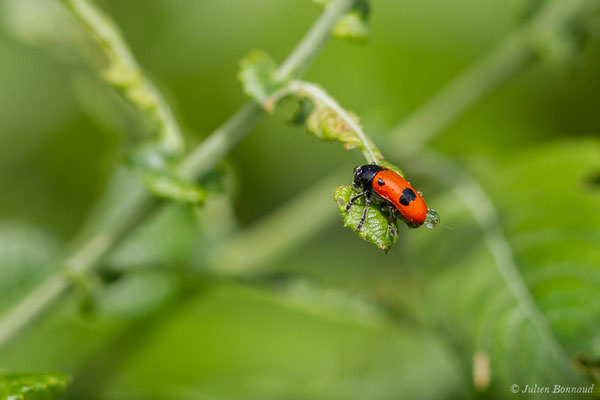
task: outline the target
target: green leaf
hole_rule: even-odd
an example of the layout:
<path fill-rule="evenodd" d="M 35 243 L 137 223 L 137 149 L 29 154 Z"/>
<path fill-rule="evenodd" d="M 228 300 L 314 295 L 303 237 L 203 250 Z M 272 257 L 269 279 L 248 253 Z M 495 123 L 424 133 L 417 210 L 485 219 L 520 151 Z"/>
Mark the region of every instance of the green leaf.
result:
<path fill-rule="evenodd" d="M 295 125 L 301 125 L 305 124 L 308 118 L 315 109 L 314 103 L 308 98 L 300 98 L 295 95 L 290 95 L 282 98 L 276 103 L 275 113 L 288 123 Z"/>
<path fill-rule="evenodd" d="M 308 132 L 325 141 L 330 142 L 337 141 L 342 143 L 347 150 L 359 148 L 366 155 L 367 159 L 373 160 L 382 160 L 383 156 L 371 140 L 364 132 L 360 123 L 360 119 L 353 113 L 344 109 L 320 87 L 308 82 L 295 81 L 290 83 L 290 89 L 293 90 L 296 97 L 300 102 L 308 100 L 313 104 L 311 108 L 305 103 L 302 117 L 303 120 L 308 111 L 312 110 L 305 122 L 307 127 Z"/>
<path fill-rule="evenodd" d="M 21 374 L 16 374 L 0 375 L 0 398 L 8 400 L 47 400 L 58 399 L 64 391 L 70 380 L 70 376 L 60 373 L 23 373 Z"/>
<path fill-rule="evenodd" d="M 328 290 L 317 293 L 304 285 L 285 285 L 268 290 L 252 285 L 217 281 L 207 290 L 195 291 L 171 312 L 162 314 L 158 325 L 149 330 L 145 324 L 139 331 L 144 340 L 133 340 L 140 346 L 128 353 L 127 363 L 121 363 L 118 376 L 106 381 L 111 398 L 154 399 L 397 399 L 399 393 L 410 400 L 463 399 L 456 390 L 459 383 L 455 362 L 435 341 L 435 337 L 402 323 L 387 326 L 379 324 L 381 312 L 373 309 L 354 297 L 348 298 L 336 290 Z M 316 386 L 308 383 L 316 376 L 328 377 Z M 335 369 L 322 360 L 334 360 Z M 435 385 L 426 383 L 435 378 Z M 295 360 L 291 364 L 280 360 Z"/>
<path fill-rule="evenodd" d="M 334 110 L 325 106 L 319 105 L 310 115 L 306 122 L 308 131 L 322 140 L 330 142 L 337 141 L 342 142 L 345 148 L 349 150 L 362 147 L 362 142 L 358 136 Z M 358 124 L 359 122 L 357 115 L 351 114 L 352 117 Z"/>
<path fill-rule="evenodd" d="M 573 63 L 585 43 L 585 36 L 576 32 L 572 32 L 565 29 L 559 31 L 545 32 L 538 34 L 531 42 L 532 49 L 544 64 L 553 67 L 563 67 L 571 63 Z"/>
<path fill-rule="evenodd" d="M 347 41 L 354 44 L 363 44 L 367 42 L 369 35 L 369 31 L 368 20 L 370 12 L 370 0 L 355 0 L 354 4 L 351 10 L 343 16 L 340 19 L 334 27 L 332 33 L 336 37 Z M 329 4 L 331 0 L 312 0 L 317 4 L 325 8 Z"/>
<path fill-rule="evenodd" d="M 377 205 L 372 203 L 368 211 L 366 219 L 361 230 L 357 230 L 365 205 L 365 199 L 362 197 L 356 201 L 351 207 L 349 211 L 345 211 L 345 207 L 352 197 L 359 193 L 348 186 L 340 186 L 334 192 L 333 198 L 338 204 L 338 209 L 346 227 L 352 229 L 358 236 L 367 241 L 372 243 L 387 253 L 395 243 L 396 238 L 391 235 L 388 228 L 388 215 L 381 210 Z M 395 231 L 398 232 L 398 226 L 396 221 L 392 221 L 392 225 Z"/>
<path fill-rule="evenodd" d="M 358 11 L 354 10 L 342 17 L 334 27 L 333 32 L 334 36 L 355 44 L 364 44 L 368 41 L 369 31 L 368 23 L 365 17 Z"/>
<path fill-rule="evenodd" d="M 271 112 L 274 108 L 274 104 L 268 102 L 269 97 L 285 86 L 284 82 L 276 81 L 274 75 L 278 66 L 275 62 L 266 52 L 254 49 L 251 53 L 240 61 L 240 68 L 238 77 L 246 94 L 261 104 L 267 111 Z"/>
<path fill-rule="evenodd" d="M 195 255 L 201 244 L 205 244 L 208 240 L 200 229 L 199 222 L 205 224 L 204 220 L 198 221 L 195 210 L 180 204 L 173 204 L 159 211 L 151 220 L 146 222 L 143 227 L 137 230 L 124 241 L 111 254 L 106 263 L 111 270 L 122 271 L 131 271 L 158 268 L 172 268 L 176 266 L 190 266 L 195 265 Z"/>
<path fill-rule="evenodd" d="M 196 205 L 203 203 L 207 196 L 208 191 L 193 183 L 186 181 L 172 173 L 165 171 L 159 171 L 147 170 L 142 172 L 143 176 L 143 181 L 148 190 L 157 196 L 176 201 Z"/>
<path fill-rule="evenodd" d="M 12 221 L 1 221 L 0 227 L 0 311 L 21 297 L 24 292 L 53 271 L 54 271 L 61 254 L 58 241 L 51 235 L 35 227 Z"/>
<path fill-rule="evenodd" d="M 400 168 L 393 164 L 385 160 L 381 160 L 378 164 L 389 169 L 397 173 L 404 178 L 404 175 Z"/>
<path fill-rule="evenodd" d="M 178 176 L 176 172 L 177 159 L 162 150 L 161 146 L 155 143 L 151 143 L 140 147 L 130 154 L 128 159 L 128 163 L 140 172 L 144 185 L 150 192 L 156 196 L 179 202 L 196 205 L 202 203 L 205 199 L 208 193 L 206 189 L 195 183 L 186 180 Z"/>
<path fill-rule="evenodd" d="M 109 317 L 113 322 L 119 320 L 126 320 L 146 315 L 157 309 L 169 299 L 177 290 L 179 283 L 178 277 L 172 271 L 150 270 L 142 271 L 126 274 L 120 279 L 105 287 L 97 297 L 98 312 L 104 317 Z"/>
<path fill-rule="evenodd" d="M 424 296 L 431 321 L 452 342 L 469 366 L 475 353 L 480 352 L 489 355 L 491 376 L 491 392 L 506 393 L 511 384 L 568 385 L 588 385 L 571 370 L 570 359 L 582 352 L 595 360 L 600 354 L 600 333 L 595 322 L 600 320 L 600 304 L 595 300 L 600 279 L 600 189 L 592 183 L 600 170 L 600 143 L 590 140 L 573 143 L 560 143 L 539 149 L 527 149 L 490 159 L 478 159 L 472 163 L 472 169 L 492 202 L 491 213 L 498 213 L 499 230 L 495 230 L 486 222 L 482 236 L 482 228 L 464 206 L 465 201 L 483 218 L 490 215 L 490 209 L 475 189 L 464 186 L 457 187 L 456 193 L 435 200 L 444 211 L 445 221 L 453 230 L 440 229 L 425 235 L 411 235 L 410 247 L 419 255 L 428 285 Z M 530 304 L 522 298 L 531 298 Z"/>
<path fill-rule="evenodd" d="M 350 128 L 346 122 L 332 109 L 328 107 L 318 100 L 313 98 L 312 100 L 315 107 L 306 121 L 307 131 L 323 141 L 332 142 L 337 141 L 343 143 L 345 149 L 349 150 L 356 149 L 365 150 L 365 146 L 356 132 Z M 373 144 L 368 136 L 367 139 L 377 158 L 383 159 L 382 155 Z M 360 126 L 360 120 L 354 113 L 348 112 L 351 118 Z M 298 94 L 301 99 L 309 96 L 302 92 Z"/>

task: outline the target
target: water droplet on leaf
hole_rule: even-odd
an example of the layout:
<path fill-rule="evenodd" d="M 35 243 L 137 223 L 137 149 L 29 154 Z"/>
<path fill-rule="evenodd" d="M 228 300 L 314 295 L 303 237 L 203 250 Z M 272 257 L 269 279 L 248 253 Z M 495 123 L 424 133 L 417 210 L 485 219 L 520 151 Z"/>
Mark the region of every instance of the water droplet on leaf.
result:
<path fill-rule="evenodd" d="M 438 214 L 435 210 L 431 209 L 428 209 L 426 219 L 424 223 L 427 228 L 432 229 L 436 228 L 440 223 L 440 219 Z"/>

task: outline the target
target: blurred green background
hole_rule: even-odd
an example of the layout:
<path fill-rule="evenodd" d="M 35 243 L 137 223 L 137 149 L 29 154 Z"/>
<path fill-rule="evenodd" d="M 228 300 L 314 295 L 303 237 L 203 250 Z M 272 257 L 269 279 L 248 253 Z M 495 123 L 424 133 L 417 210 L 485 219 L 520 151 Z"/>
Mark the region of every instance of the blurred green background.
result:
<path fill-rule="evenodd" d="M 342 227 L 329 193 L 324 193 L 316 219 L 329 212 L 328 221 L 290 249 L 264 261 L 265 273 L 237 281 L 203 274 L 203 265 L 223 239 L 256 223 L 303 192 L 330 171 L 341 167 L 349 172 L 337 185 L 350 184 L 353 166 L 363 162 L 358 152 L 348 152 L 307 135 L 303 127 L 291 127 L 274 117 L 267 117 L 226 157 L 227 192 L 213 195 L 204 211 L 174 204 L 139 230 L 108 259 L 99 280 L 92 277 L 87 301 L 78 289 L 0 353 L 0 372 L 62 371 L 75 377 L 65 397 L 81 399 L 429 399 L 514 398 L 509 385 L 589 385 L 590 378 L 557 361 L 503 278 L 480 226 L 461 202 L 461 193 L 439 183 L 434 161 L 432 171 L 395 159 L 450 229 L 401 230 L 398 244 L 388 256 Z M 583 354 L 597 367 L 600 354 L 600 302 L 596 301 L 600 275 L 600 147 L 597 139 L 600 128 L 600 49 L 593 18 L 585 41 L 560 62 L 542 60 L 475 105 L 431 143 L 432 147 L 469 171 L 488 194 L 522 279 L 567 361 Z M 84 52 L 69 38 L 86 36 L 68 18 L 59 3 L 51 0 L 0 0 L 0 311 L 4 311 L 47 274 L 66 251 L 127 152 L 146 135 L 138 115 L 98 78 L 80 54 L 100 55 L 92 42 Z M 490 0 L 373 0 L 370 41 L 361 47 L 332 38 L 304 77 L 322 86 L 342 105 L 359 115 L 366 130 L 382 149 L 397 124 L 519 26 L 542 1 Z M 321 9 L 307 0 L 103 0 L 97 2 L 117 23 L 141 65 L 167 98 L 185 132 L 189 149 L 198 143 L 247 101 L 236 78 L 239 60 L 254 48 L 264 49 L 281 62 L 318 16 Z M 472 360 L 475 353 L 486 355 L 491 383 L 474 389 Z"/>

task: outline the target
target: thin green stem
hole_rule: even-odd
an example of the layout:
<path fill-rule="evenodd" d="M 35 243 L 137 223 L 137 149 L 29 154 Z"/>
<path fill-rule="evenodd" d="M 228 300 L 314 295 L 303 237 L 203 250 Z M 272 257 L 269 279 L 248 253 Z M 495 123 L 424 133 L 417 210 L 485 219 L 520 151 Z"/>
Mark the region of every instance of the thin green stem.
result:
<path fill-rule="evenodd" d="M 553 1 L 535 19 L 518 33 L 512 36 L 486 57 L 463 74 L 409 118 L 394 134 L 394 143 L 403 143 L 402 136 L 408 135 L 411 141 L 416 140 L 415 146 L 393 146 L 395 156 L 401 158 L 409 156 L 420 149 L 454 119 L 495 89 L 529 66 L 536 58 L 531 39 L 549 27 L 558 31 L 582 9 L 585 2 L 559 2 Z M 210 267 L 220 273 L 244 275 L 264 270 L 271 259 L 295 247 L 331 222 L 330 213 L 320 212 L 317 218 L 303 219 L 309 211 L 323 209 L 319 199 L 331 192 L 330 177 L 326 178 L 287 205 L 222 245 L 217 253 L 222 257 L 211 260 Z M 466 207 L 472 212 L 482 229 L 484 241 L 495 261 L 495 265 L 524 314 L 531 320 L 542 340 L 566 373 L 571 373 L 568 368 L 568 358 L 564 349 L 555 336 L 544 315 L 535 302 L 515 263 L 511 248 L 499 227 L 499 217 L 490 200 L 477 182 L 448 167 L 443 170 L 451 174 L 442 179 L 446 185 L 451 182 L 453 190 L 459 190 Z M 456 175 L 464 177 L 455 185 Z M 531 30 L 538 32 L 532 37 Z"/>
<path fill-rule="evenodd" d="M 494 264 L 523 313 L 532 322 L 540 337 L 551 351 L 556 360 L 567 374 L 569 370 L 569 359 L 565 350 L 554 334 L 545 316 L 536 303 L 515 261 L 511 246 L 500 227 L 500 218 L 492 202 L 481 185 L 466 171 L 455 163 L 431 150 L 420 154 L 420 167 L 425 168 L 430 176 L 434 177 L 443 185 L 451 189 L 474 217 L 482 232 L 484 242 L 494 260 Z"/>
<path fill-rule="evenodd" d="M 570 1 L 552 0 L 529 22 L 483 59 L 453 81 L 401 124 L 392 134 L 393 152 L 398 158 L 410 156 L 423 148 L 425 143 L 429 141 L 471 106 L 534 62 L 548 40 L 556 40 L 556 36 L 577 19 L 600 7 L 597 0 L 576 0 Z M 440 182 L 446 184 L 451 183 L 454 190 L 460 190 L 459 196 L 474 216 L 482 230 L 485 243 L 493 257 L 497 268 L 520 307 L 532 322 L 541 338 L 545 342 L 557 361 L 567 372 L 569 360 L 564 349 L 553 333 L 545 317 L 536 304 L 515 263 L 511 248 L 500 228 L 499 217 L 490 199 L 478 183 L 452 164 L 436 157 L 436 164 L 443 164 L 442 168 L 437 168 L 438 174 L 443 173 Z M 457 176 L 462 176 L 460 184 L 456 183 Z"/>
<path fill-rule="evenodd" d="M 495 88 L 498 87 L 527 66 L 533 58 L 530 51 L 521 41 L 511 37 L 492 52 L 456 78 L 442 90 L 433 96 L 406 119 L 392 133 L 390 148 L 396 155 L 407 156 L 416 152 L 432 139 L 473 105 L 482 99 Z"/>
<path fill-rule="evenodd" d="M 291 77 L 303 75 L 305 71 L 313 60 L 316 55 L 324 45 L 328 39 L 335 25 L 341 16 L 350 10 L 354 2 L 353 0 L 334 0 L 329 3 L 321 16 L 309 31 L 281 65 L 275 73 L 275 78 L 279 80 L 285 80 Z"/>
<path fill-rule="evenodd" d="M 362 144 L 362 152 L 368 163 L 378 163 L 379 159 L 376 154 L 382 154 L 375 146 L 365 133 L 360 125 L 351 117 L 347 111 L 343 108 L 330 96 L 320 87 L 309 82 L 301 81 L 291 81 L 286 89 L 294 93 L 303 93 L 323 104 L 334 111 L 348 126 L 352 130 L 357 134 Z"/>
<path fill-rule="evenodd" d="M 154 126 L 164 150 L 170 153 L 181 153 L 183 149 L 183 136 L 175 118 L 167 103 L 151 81 L 146 77 L 124 40 L 119 30 L 113 21 L 89 0 L 60 0 L 97 42 L 103 51 L 108 61 L 108 65 L 101 75 L 104 80 L 122 95 L 133 106 L 147 116 Z"/>
<path fill-rule="evenodd" d="M 530 65 L 544 54 L 544 48 L 552 45 L 551 41 L 555 39 L 572 24 L 600 7 L 598 0 L 550 0 L 530 21 L 511 35 L 485 57 L 461 74 L 414 112 L 393 131 L 390 149 L 400 156 L 405 156 L 413 153 L 433 138 L 465 112 L 474 104 Z"/>
<path fill-rule="evenodd" d="M 215 162 L 222 158 L 224 154 L 246 135 L 264 113 L 264 110 L 254 101 L 248 103 L 212 134 L 181 163 L 180 172 L 183 177 L 193 178 L 201 175 L 213 166 Z M 278 80 L 286 80 L 300 75 L 306 70 L 329 37 L 334 26 L 341 16 L 351 8 L 354 0 L 333 0 L 328 6 L 320 17 L 313 25 L 309 31 L 274 74 Z"/>
<path fill-rule="evenodd" d="M 179 167 L 179 174 L 186 179 L 193 179 L 202 176 L 207 172 L 236 144 L 245 136 L 249 133 L 264 113 L 261 107 L 255 102 L 248 102 L 222 125 L 218 128 L 208 137 L 182 161 Z"/>
<path fill-rule="evenodd" d="M 244 231 L 221 243 L 212 253 L 208 263 L 209 269 L 219 274 L 240 276 L 258 272 L 264 272 L 272 260 L 302 243 L 338 217 L 335 208 L 323 205 L 332 202 L 331 190 L 349 173 L 339 170 L 328 175 L 310 188 Z"/>
<path fill-rule="evenodd" d="M 85 241 L 63 263 L 64 267 L 80 274 L 87 273 L 95 269 L 106 255 L 112 249 L 135 228 L 139 226 L 162 202 L 151 197 L 142 190 L 135 199 L 131 199 L 123 211 L 122 217 L 114 219 L 111 223 Z M 216 163 L 243 135 L 248 133 L 264 112 L 253 103 L 249 103 L 236 113 L 210 136 L 182 162 L 180 172 L 188 178 L 198 178 Z M 70 280 L 62 270 L 48 277 L 8 311 L 0 317 L 0 348 L 5 345 L 23 329 L 29 325 L 61 297 L 71 286 Z M 305 70 L 328 37 L 336 22 L 352 4 L 352 0 L 334 0 L 311 28 L 304 39 L 291 54 L 290 58 L 284 62 L 279 74 L 296 74 Z M 87 4 L 87 0 L 62 0 L 74 4 Z"/>
<path fill-rule="evenodd" d="M 354 131 L 362 144 L 362 152 L 368 163 L 377 163 L 382 157 L 381 152 L 368 137 L 360 125 L 344 108 L 339 105 L 335 99 L 330 96 L 327 92 L 315 84 L 306 81 L 294 80 L 288 83 L 287 86 L 280 90 L 270 97 L 269 102 L 276 103 L 283 98 L 291 94 L 302 97 L 309 97 L 314 103 L 319 103 L 332 110 L 337 114 L 352 131 Z"/>
<path fill-rule="evenodd" d="M 6 343 L 38 316 L 46 310 L 63 294 L 70 288 L 74 280 L 74 276 L 79 276 L 98 266 L 104 255 L 112 248 L 148 215 L 150 211 L 156 208 L 160 201 L 147 195 L 141 186 L 139 190 L 131 192 L 129 202 L 136 207 L 126 207 L 114 218 L 115 222 L 101 227 L 80 246 L 68 256 L 62 264 L 62 267 L 37 286 L 19 302 L 5 313 L 0 319 L 0 346 Z"/>
<path fill-rule="evenodd" d="M 552 0 L 528 23 L 463 73 L 416 111 L 391 133 L 391 144 L 385 147 L 393 158 L 400 160 L 409 157 L 422 149 L 453 120 L 498 87 L 505 83 L 536 60 L 532 46 L 536 40 L 555 31 L 560 31 L 579 14 L 589 11 L 586 6 L 597 2 L 588 0 L 578 0 L 571 2 Z M 291 249 L 303 241 L 294 242 L 294 234 L 298 225 L 286 225 L 276 224 L 274 218 L 291 221 L 294 217 L 292 213 L 304 213 L 295 207 L 286 205 L 281 211 L 276 211 L 265 220 L 234 237 L 222 245 L 224 251 L 219 254 L 252 254 L 248 259 L 231 259 L 227 262 L 217 260 L 211 262 L 211 268 L 230 273 L 248 274 L 264 266 L 264 261 L 283 253 L 276 248 L 269 246 L 269 241 L 257 243 L 252 237 L 264 237 L 277 238 L 284 234 L 285 249 Z M 310 201 L 330 193 L 331 189 L 327 185 L 331 178 L 327 177 L 313 186 L 323 192 L 319 195 L 311 188 L 307 190 L 306 199 L 303 194 L 294 200 L 294 204 L 303 204 L 308 209 L 317 209 L 318 205 Z M 323 229 L 333 219 L 327 218 L 313 218 L 308 226 L 313 234 Z M 308 233 L 304 228 L 298 231 L 299 238 L 307 237 Z M 285 94 L 293 92 L 290 88 L 284 88 Z M 289 230 L 289 226 L 296 228 Z"/>

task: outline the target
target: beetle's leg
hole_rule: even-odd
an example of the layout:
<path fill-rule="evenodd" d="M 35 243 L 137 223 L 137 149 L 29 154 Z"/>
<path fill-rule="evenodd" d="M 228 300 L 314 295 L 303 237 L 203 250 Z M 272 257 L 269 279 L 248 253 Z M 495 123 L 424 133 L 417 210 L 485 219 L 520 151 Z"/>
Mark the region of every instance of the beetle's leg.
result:
<path fill-rule="evenodd" d="M 396 232 L 393 227 L 392 224 L 393 220 L 395 217 L 393 210 L 390 209 L 389 211 L 389 215 L 387 223 L 388 223 L 388 229 L 390 233 L 393 238 L 396 238 Z"/>
<path fill-rule="evenodd" d="M 393 206 L 388 203 L 385 204 L 385 209 L 387 210 L 388 214 L 388 218 L 387 223 L 390 234 L 393 238 L 396 238 L 396 230 L 394 229 L 392 224 L 395 218 L 397 218 L 396 212 L 397 212 L 394 206 Z"/>
<path fill-rule="evenodd" d="M 361 193 L 351 198 L 347 204 L 345 208 L 346 211 L 349 211 L 354 202 L 361 197 L 366 195 L 369 192 L 366 190 Z"/>
<path fill-rule="evenodd" d="M 361 230 L 362 227 L 365 221 L 370 204 L 370 199 L 368 196 L 364 199 L 366 199 L 366 203 L 365 207 L 363 211 L 362 217 L 357 227 L 357 230 Z"/>

